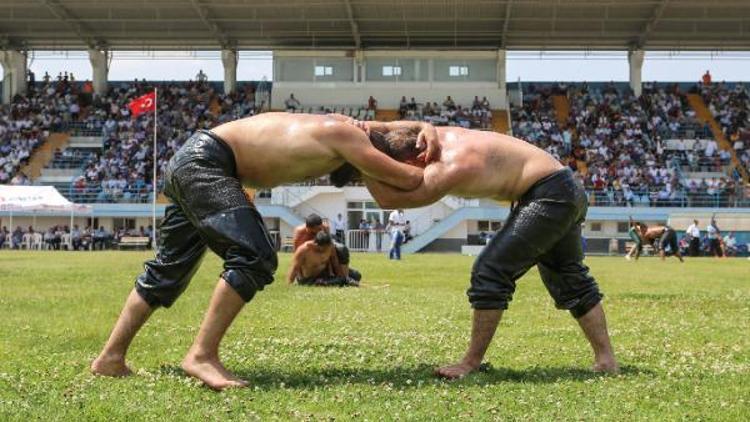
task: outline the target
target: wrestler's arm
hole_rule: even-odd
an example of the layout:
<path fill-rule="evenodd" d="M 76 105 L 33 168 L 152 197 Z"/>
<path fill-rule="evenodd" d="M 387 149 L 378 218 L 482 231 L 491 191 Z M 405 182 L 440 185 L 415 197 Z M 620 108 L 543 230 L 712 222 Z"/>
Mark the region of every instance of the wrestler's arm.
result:
<path fill-rule="evenodd" d="M 296 252 L 305 241 L 303 239 L 304 235 L 303 230 L 304 232 L 304 227 L 298 227 L 294 229 L 293 242 L 293 251 L 295 251 Z"/>
<path fill-rule="evenodd" d="M 403 208 L 414 208 L 428 205 L 435 202 L 450 192 L 450 190 L 460 181 L 460 174 L 442 163 L 438 162 L 429 165 L 424 172 L 424 182 L 418 187 L 411 191 L 406 191 L 398 189 L 367 177 L 364 177 L 365 184 L 374 198 L 382 208 L 386 209 Z"/>
<path fill-rule="evenodd" d="M 303 245 L 296 250 L 293 256 L 287 278 L 289 285 L 295 282 L 297 276 L 300 275 L 300 272 L 302 264 L 302 257 L 305 252 L 307 248 L 307 241 Z"/>
<path fill-rule="evenodd" d="M 410 190 L 416 189 L 422 182 L 423 170 L 417 167 L 398 162 L 376 149 L 371 143 L 368 136 L 361 130 L 352 125 L 344 124 L 332 124 L 325 128 L 327 132 L 325 138 L 329 140 L 331 146 L 347 161 L 359 170 L 364 176 L 401 189 Z"/>

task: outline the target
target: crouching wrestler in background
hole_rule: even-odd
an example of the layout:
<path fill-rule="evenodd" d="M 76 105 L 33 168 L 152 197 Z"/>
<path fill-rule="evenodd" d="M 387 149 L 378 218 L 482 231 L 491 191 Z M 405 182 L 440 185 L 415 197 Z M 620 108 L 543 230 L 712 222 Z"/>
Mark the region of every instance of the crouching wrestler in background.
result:
<path fill-rule="evenodd" d="M 349 253 L 344 245 L 335 245 L 329 233 L 323 229 L 315 233 L 315 239 L 306 241 L 296 249 L 287 279 L 290 284 L 296 282 L 301 285 L 330 286 L 358 286 L 361 279 L 361 274 L 355 270 L 348 268 Z"/>

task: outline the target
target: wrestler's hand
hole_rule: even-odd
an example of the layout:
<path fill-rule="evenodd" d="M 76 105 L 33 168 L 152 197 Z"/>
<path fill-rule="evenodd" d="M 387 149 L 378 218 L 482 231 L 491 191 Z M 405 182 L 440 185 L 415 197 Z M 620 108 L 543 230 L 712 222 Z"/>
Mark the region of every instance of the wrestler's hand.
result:
<path fill-rule="evenodd" d="M 358 120 L 351 118 L 350 119 L 347 123 L 351 124 L 358 128 L 358 129 L 363 130 L 369 137 L 371 129 L 370 126 L 367 121 Z"/>
<path fill-rule="evenodd" d="M 349 116 L 337 113 L 329 113 L 328 115 L 329 117 L 345 123 L 350 124 L 364 131 L 369 137 L 370 129 L 366 122 L 364 121 L 357 120 Z"/>
<path fill-rule="evenodd" d="M 437 131 L 431 124 L 425 123 L 422 128 L 422 129 L 418 135 L 416 146 L 418 150 L 426 149 L 421 153 L 419 154 L 417 158 L 427 164 L 436 161 L 440 159 L 441 148 Z"/>

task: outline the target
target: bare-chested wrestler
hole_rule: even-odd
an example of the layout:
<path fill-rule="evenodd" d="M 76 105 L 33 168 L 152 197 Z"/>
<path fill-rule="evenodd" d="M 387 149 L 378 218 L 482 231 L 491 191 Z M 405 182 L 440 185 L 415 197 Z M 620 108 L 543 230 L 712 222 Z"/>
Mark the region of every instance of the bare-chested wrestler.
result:
<path fill-rule="evenodd" d="M 630 260 L 634 258 L 636 262 L 637 261 L 643 249 L 641 236 L 644 228 L 646 228 L 645 224 L 633 220 L 632 217 L 629 217 L 629 227 L 628 234 L 632 241 L 633 241 L 633 245 L 627 253 L 626 252 L 625 259 Z"/>
<path fill-rule="evenodd" d="M 661 260 L 664 261 L 666 257 L 666 249 L 669 248 L 671 253 L 678 258 L 680 262 L 684 262 L 679 247 L 675 230 L 667 225 L 656 225 L 648 227 L 644 226 L 641 229 L 641 236 L 644 242 L 649 243 L 655 248 L 658 248 Z"/>
<path fill-rule="evenodd" d="M 349 269 L 344 274 L 343 265 L 338 262 L 337 251 L 330 234 L 325 229 L 316 233 L 313 239 L 303 242 L 295 251 L 287 278 L 290 285 L 296 282 L 301 285 L 334 286 L 358 286 L 361 276 L 357 271 Z"/>
<path fill-rule="evenodd" d="M 125 356 L 132 339 L 157 307 L 170 307 L 185 289 L 198 267 L 204 252 L 209 248 L 224 260 L 224 270 L 217 284 L 197 336 L 182 363 L 184 371 L 214 389 L 244 386 L 248 383 L 234 376 L 220 362 L 218 349 L 225 332 L 245 303 L 272 281 L 277 265 L 276 253 L 259 213 L 246 199 L 242 186 L 271 187 L 325 175 L 340 167 L 346 161 L 371 178 L 402 189 L 415 189 L 422 181 L 422 170 L 393 160 L 373 147 L 365 133 L 344 121 L 344 117 L 278 113 L 267 113 L 223 124 L 210 131 L 198 130 L 170 160 L 165 175 L 165 193 L 173 203 L 166 210 L 160 230 L 161 244 L 155 259 L 145 262 L 145 271 L 138 277 L 108 340 L 100 354 L 91 364 L 92 373 L 110 376 L 125 376 L 131 372 L 126 365 Z M 427 159 L 436 152 L 438 146 L 434 127 L 416 122 L 392 122 L 387 129 L 408 127 L 420 130 L 427 147 Z"/>
<path fill-rule="evenodd" d="M 502 315 L 512 298 L 517 280 L 533 265 L 537 264 L 543 281 L 558 308 L 568 310 L 580 325 L 594 352 L 594 371 L 617 372 L 618 368 L 607 331 L 605 315 L 601 302 L 602 295 L 583 261 L 580 226 L 586 215 L 587 202 L 584 190 L 573 178 L 572 172 L 544 151 L 522 140 L 492 132 L 479 131 L 440 126 L 437 130 L 441 146 L 441 158 L 425 167 L 423 183 L 413 190 L 401 190 L 382 183 L 367 175 L 363 177 L 370 191 L 383 208 L 420 207 L 434 202 L 447 194 L 465 197 L 489 198 L 514 202 L 510 215 L 503 226 L 484 249 L 473 266 L 468 296 L 474 311 L 471 341 L 465 356 L 457 363 L 437 369 L 439 377 L 459 378 L 479 368 Z M 391 131 L 379 142 L 374 134 L 370 136 L 375 145 L 399 161 L 417 165 L 415 144 L 417 132 L 410 130 Z M 387 129 L 377 123 L 358 123 L 370 132 Z"/>
<path fill-rule="evenodd" d="M 361 279 L 361 274 L 356 270 L 350 268 L 350 252 L 347 246 L 336 242 L 332 242 L 336 253 L 330 254 L 330 258 L 327 272 L 329 276 L 325 277 L 325 273 L 321 278 L 335 284 L 341 284 L 345 281 L 347 285 L 356 285 Z M 293 252 L 295 252 L 310 241 L 314 240 L 320 232 L 324 232 L 330 235 L 330 228 L 328 223 L 324 221 L 318 214 L 313 213 L 306 217 L 305 223 L 295 228 L 293 238 Z"/>

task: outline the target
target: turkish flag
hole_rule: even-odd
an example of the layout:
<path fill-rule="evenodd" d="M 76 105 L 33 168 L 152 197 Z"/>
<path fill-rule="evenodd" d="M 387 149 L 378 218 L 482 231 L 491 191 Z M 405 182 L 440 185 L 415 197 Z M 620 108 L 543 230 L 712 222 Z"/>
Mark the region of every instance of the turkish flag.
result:
<path fill-rule="evenodd" d="M 135 118 L 141 114 L 147 112 L 151 112 L 155 111 L 155 105 L 156 99 L 155 92 L 151 92 L 151 93 L 144 95 L 133 100 L 127 105 L 130 110 L 133 118 Z"/>

